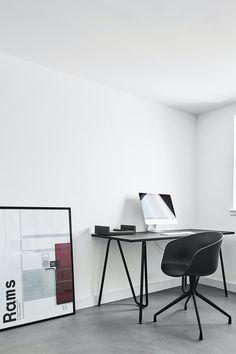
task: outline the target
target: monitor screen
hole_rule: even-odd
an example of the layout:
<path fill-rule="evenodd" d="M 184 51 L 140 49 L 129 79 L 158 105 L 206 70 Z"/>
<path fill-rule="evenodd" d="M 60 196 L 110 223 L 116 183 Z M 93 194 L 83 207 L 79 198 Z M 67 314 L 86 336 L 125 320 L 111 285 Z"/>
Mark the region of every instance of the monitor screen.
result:
<path fill-rule="evenodd" d="M 177 223 L 177 221 L 172 201 L 170 194 L 163 194 L 143 193 L 139 193 L 139 196 L 146 225 L 163 224 L 168 224 Z"/>

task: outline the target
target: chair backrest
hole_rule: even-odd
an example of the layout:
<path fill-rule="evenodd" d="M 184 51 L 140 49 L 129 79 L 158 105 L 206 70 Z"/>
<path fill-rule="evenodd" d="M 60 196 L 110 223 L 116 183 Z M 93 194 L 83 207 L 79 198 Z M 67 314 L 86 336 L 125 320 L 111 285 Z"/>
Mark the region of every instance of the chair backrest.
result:
<path fill-rule="evenodd" d="M 198 244 L 199 248 L 195 252 L 191 261 L 189 267 L 187 271 L 187 275 L 192 275 L 203 276 L 213 274 L 216 270 L 218 265 L 219 255 L 220 250 L 223 238 L 223 234 L 216 232 L 203 232 L 205 233 L 196 234 L 193 241 L 197 247 Z"/>
<path fill-rule="evenodd" d="M 163 257 L 162 264 L 162 270 L 166 263 L 179 264 L 185 265 L 186 273 L 185 275 L 201 276 L 213 274 L 217 268 L 218 264 L 219 254 L 220 249 L 223 238 L 222 234 L 218 232 L 203 232 L 199 233 L 177 239 L 167 244 Z"/>

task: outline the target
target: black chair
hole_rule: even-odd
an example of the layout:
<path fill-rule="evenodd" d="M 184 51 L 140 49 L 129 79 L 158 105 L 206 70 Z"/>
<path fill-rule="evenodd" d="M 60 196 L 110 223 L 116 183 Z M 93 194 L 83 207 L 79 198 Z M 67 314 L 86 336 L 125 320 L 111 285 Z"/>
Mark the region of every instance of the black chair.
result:
<path fill-rule="evenodd" d="M 228 324 L 232 323 L 231 316 L 197 291 L 197 286 L 198 280 L 200 276 L 206 276 L 215 272 L 217 268 L 219 256 L 219 253 L 223 237 L 222 233 L 214 232 L 205 232 L 177 239 L 167 244 L 164 253 L 161 267 L 163 272 L 169 276 L 178 277 L 189 276 L 190 282 L 190 287 L 188 291 L 180 296 L 175 300 L 163 308 L 154 315 L 154 323 L 156 320 L 157 316 L 169 308 L 187 297 L 184 308 L 187 309 L 187 303 L 192 296 L 200 333 L 199 340 L 203 340 L 203 334 L 196 301 L 196 296 L 198 297 L 228 317 Z"/>

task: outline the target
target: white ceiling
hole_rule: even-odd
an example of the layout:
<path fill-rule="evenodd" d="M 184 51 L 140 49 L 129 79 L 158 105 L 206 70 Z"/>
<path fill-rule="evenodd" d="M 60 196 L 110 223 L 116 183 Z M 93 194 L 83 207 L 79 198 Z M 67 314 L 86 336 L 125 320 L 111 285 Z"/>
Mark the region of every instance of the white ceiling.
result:
<path fill-rule="evenodd" d="M 236 0 L 89 0 L 0 0 L 0 51 L 20 57 L 50 67 L 148 98 L 153 100 L 194 114 L 198 114 L 236 101 Z"/>

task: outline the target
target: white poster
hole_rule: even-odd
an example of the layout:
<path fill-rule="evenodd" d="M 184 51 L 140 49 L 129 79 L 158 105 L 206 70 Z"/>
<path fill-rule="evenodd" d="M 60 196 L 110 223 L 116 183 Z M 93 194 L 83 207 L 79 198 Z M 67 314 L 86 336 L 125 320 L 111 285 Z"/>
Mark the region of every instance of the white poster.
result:
<path fill-rule="evenodd" d="M 0 330 L 25 324 L 56 317 L 75 313 L 73 273 L 72 244 L 70 210 L 69 208 L 30 208 L 0 207 L 0 319 Z"/>

